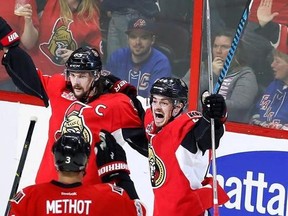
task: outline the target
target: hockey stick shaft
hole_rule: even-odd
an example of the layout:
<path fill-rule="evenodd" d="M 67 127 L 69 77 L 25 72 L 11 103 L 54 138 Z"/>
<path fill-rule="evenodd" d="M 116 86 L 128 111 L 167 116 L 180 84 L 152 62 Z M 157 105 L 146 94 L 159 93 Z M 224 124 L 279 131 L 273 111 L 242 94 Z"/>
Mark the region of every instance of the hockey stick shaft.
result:
<path fill-rule="evenodd" d="M 235 54 L 241 37 L 242 35 L 248 20 L 249 13 L 252 5 L 253 0 L 248 0 L 246 4 L 245 8 L 243 12 L 236 30 L 236 33 L 234 37 L 230 48 L 228 52 L 228 54 L 225 60 L 224 65 L 221 71 L 216 84 L 215 85 L 213 92 L 214 93 L 218 93 L 223 82 L 228 72 L 230 65 Z"/>
<path fill-rule="evenodd" d="M 30 120 L 30 124 L 28 130 L 25 141 L 22 151 L 20 159 L 16 173 L 12 187 L 5 213 L 5 216 L 8 216 L 10 211 L 11 206 L 10 205 L 10 201 L 16 193 L 18 189 L 18 188 L 22 173 L 24 167 L 28 152 L 32 136 L 37 119 L 36 117 L 32 117 Z"/>
<path fill-rule="evenodd" d="M 216 158 L 216 154 L 215 133 L 215 122 L 213 118 L 212 117 L 210 121 L 211 127 L 211 135 L 212 155 L 212 169 L 213 183 L 212 187 L 213 191 L 213 202 L 214 216 L 219 216 L 218 196 L 217 185 L 217 177 Z M 211 34 L 211 28 L 210 9 L 209 0 L 206 0 L 206 12 L 207 42 L 208 63 L 209 86 L 209 92 L 212 93 L 213 89 L 213 81 L 212 60 L 212 55 Z"/>

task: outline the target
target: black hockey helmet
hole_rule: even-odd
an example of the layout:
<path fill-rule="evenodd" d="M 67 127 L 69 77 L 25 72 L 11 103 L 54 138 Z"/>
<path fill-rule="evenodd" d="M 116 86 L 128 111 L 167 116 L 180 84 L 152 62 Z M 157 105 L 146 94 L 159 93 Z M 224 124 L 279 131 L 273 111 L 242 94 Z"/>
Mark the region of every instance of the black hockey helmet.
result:
<path fill-rule="evenodd" d="M 66 67 L 66 79 L 69 74 L 69 71 L 78 72 L 85 72 L 90 71 L 92 72 L 94 76 L 100 75 L 100 71 L 102 70 L 102 63 L 101 59 L 100 54 L 97 50 L 88 46 L 84 46 L 86 47 L 81 47 L 74 51 L 70 56 L 65 65 Z"/>
<path fill-rule="evenodd" d="M 186 107 L 188 95 L 188 88 L 186 84 L 183 80 L 177 78 L 167 77 L 163 77 L 159 79 L 152 85 L 150 92 L 151 95 L 155 95 L 154 94 L 165 96 L 172 99 L 174 101 L 178 101 L 182 102 Z"/>
<path fill-rule="evenodd" d="M 65 133 L 55 142 L 52 148 L 52 151 L 54 155 L 54 160 L 57 170 L 64 171 L 69 171 L 76 172 L 80 171 L 85 170 L 86 165 L 90 154 L 90 144 L 86 142 L 81 134 L 75 133 Z"/>

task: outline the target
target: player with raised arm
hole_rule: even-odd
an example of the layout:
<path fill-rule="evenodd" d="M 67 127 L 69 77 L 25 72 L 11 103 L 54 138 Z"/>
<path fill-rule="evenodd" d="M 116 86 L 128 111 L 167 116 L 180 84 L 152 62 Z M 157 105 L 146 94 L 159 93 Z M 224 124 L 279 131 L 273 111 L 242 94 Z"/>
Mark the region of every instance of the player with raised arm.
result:
<path fill-rule="evenodd" d="M 139 200 L 132 200 L 128 195 L 123 188 L 116 186 L 118 185 L 109 184 L 83 185 L 82 182 L 86 172 L 86 167 L 90 154 L 90 144 L 85 141 L 85 137 L 77 133 L 66 133 L 59 138 L 53 145 L 52 150 L 54 157 L 55 166 L 58 173 L 58 180 L 53 180 L 49 182 L 35 185 L 29 186 L 18 192 L 11 201 L 11 210 L 9 215 L 18 216 L 61 215 L 91 215 L 96 216 L 100 215 L 119 216 L 142 216 L 146 214 L 146 210 Z"/>
<path fill-rule="evenodd" d="M 98 50 L 88 47 L 80 48 L 74 51 L 66 63 L 66 71 L 62 74 L 55 74 L 51 76 L 44 76 L 41 70 L 35 68 L 33 61 L 28 54 L 18 47 L 19 37 L 11 37 L 15 34 L 4 19 L 0 18 L 0 38 L 2 46 L 5 52 L 2 62 L 5 66 L 8 73 L 12 78 L 15 84 L 24 92 L 42 99 L 46 106 L 51 106 L 52 113 L 50 118 L 48 140 L 46 147 L 36 178 L 36 183 L 46 182 L 57 178 L 57 174 L 54 168 L 53 158 L 50 151 L 55 139 L 59 138 L 63 133 L 72 132 L 82 133 L 86 141 L 94 147 L 95 143 L 99 141 L 99 132 L 102 128 L 116 136 L 118 142 L 122 144 L 126 141 L 135 149 L 143 155 L 147 155 L 147 141 L 143 127 L 142 122 L 131 98 L 136 97 L 136 90 L 126 82 L 116 81 L 110 82 L 109 77 L 102 75 L 102 64 Z M 100 179 L 98 175 L 96 163 L 92 162 L 88 162 L 87 169 L 87 175 L 84 176 L 83 182 L 91 184 L 99 183 Z M 95 154 L 91 154 L 91 161 L 95 161 Z M 121 93 L 116 92 L 123 91 L 131 97 Z M 109 93 L 109 91 L 117 93 Z"/>
<path fill-rule="evenodd" d="M 203 115 L 197 111 L 184 112 L 187 105 L 188 89 L 186 85 L 181 79 L 165 77 L 158 80 L 151 86 L 150 96 L 151 109 L 146 110 L 145 121 L 146 132 L 149 139 L 148 154 L 150 168 L 151 182 L 154 194 L 154 216 L 170 215 L 185 216 L 189 215 L 198 216 L 204 216 L 206 210 L 213 207 L 212 178 L 206 176 L 211 158 L 211 130 L 210 119 L 215 118 L 215 142 L 217 147 L 224 132 L 223 125 L 226 119 L 226 105 L 223 96 L 217 94 L 213 94 L 203 98 Z M 224 204 L 229 198 L 220 186 L 217 187 L 219 197 L 219 204 Z"/>

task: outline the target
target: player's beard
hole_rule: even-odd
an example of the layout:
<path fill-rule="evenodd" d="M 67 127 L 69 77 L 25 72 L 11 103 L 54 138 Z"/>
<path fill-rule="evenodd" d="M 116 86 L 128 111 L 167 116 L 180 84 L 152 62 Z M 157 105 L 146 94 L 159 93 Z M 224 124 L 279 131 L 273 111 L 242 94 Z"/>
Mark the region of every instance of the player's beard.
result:
<path fill-rule="evenodd" d="M 80 100 L 84 98 L 87 98 L 88 94 L 89 94 L 88 91 L 83 91 L 85 90 L 81 87 L 76 85 L 74 86 L 73 87 L 73 92 L 75 96 L 78 100 Z"/>

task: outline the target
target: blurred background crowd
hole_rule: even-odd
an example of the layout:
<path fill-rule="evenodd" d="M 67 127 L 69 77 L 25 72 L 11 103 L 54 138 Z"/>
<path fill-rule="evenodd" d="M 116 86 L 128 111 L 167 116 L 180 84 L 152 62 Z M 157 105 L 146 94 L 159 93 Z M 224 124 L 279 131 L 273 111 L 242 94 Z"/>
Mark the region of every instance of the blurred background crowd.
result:
<path fill-rule="evenodd" d="M 47 75 L 64 72 L 65 62 L 73 51 L 79 47 L 87 45 L 98 49 L 102 55 L 104 69 L 136 86 L 139 95 L 148 98 L 150 87 L 155 80 L 164 76 L 171 76 L 182 78 L 188 85 L 194 85 L 190 81 L 191 38 L 193 33 L 193 11 L 194 1 L 190 0 L 89 0 L 17 0 L 22 7 L 15 10 L 15 0 L 7 0 L 6 6 L 0 8 L 0 13 L 7 21 L 21 36 L 21 45 L 33 58 L 35 65 Z M 227 75 L 219 92 L 225 97 L 228 109 L 228 121 L 247 123 L 272 128 L 288 130 L 288 50 L 287 46 L 288 6 L 287 0 L 254 0 L 252 6 L 248 22 Z M 221 71 L 234 36 L 240 18 L 247 1 L 243 0 L 210 0 L 213 67 L 214 81 L 216 81 Z M 200 92 L 208 88 L 207 56 L 204 21 L 203 23 L 202 61 L 199 80 Z M 0 91 L 18 91 L 1 64 L 0 69 Z"/>

